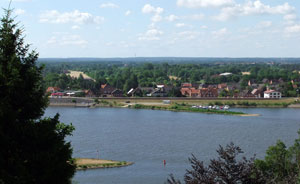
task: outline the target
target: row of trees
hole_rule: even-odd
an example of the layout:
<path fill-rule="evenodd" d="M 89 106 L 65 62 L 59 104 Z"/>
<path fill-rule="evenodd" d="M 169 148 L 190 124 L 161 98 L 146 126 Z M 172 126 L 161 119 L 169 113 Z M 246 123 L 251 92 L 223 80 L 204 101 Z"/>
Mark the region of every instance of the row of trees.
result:
<path fill-rule="evenodd" d="M 299 78 L 299 73 L 295 71 L 300 71 L 300 64 L 276 64 L 272 65 L 264 64 L 245 64 L 237 63 L 228 65 L 212 64 L 187 64 L 183 63 L 179 64 L 157 63 L 159 64 L 145 63 L 133 63 L 125 64 L 119 63 L 115 64 L 103 63 L 82 63 L 84 62 L 62 63 L 46 63 L 45 74 L 46 75 L 50 73 L 56 73 L 60 74 L 68 70 L 78 70 L 86 73 L 93 78 L 100 81 L 104 79 L 116 85 L 125 84 L 126 80 L 130 78 L 132 75 L 137 78 L 139 85 L 144 86 L 150 86 L 157 83 L 179 84 L 182 82 L 199 82 L 203 80 L 208 83 L 237 82 L 242 80 L 246 81 L 251 80 L 261 81 L 264 79 L 283 79 L 284 81 L 288 81 Z M 216 74 L 228 72 L 234 74 L 228 77 L 215 77 Z M 175 76 L 179 82 L 172 81 L 169 76 Z M 242 75 L 242 72 L 250 72 L 250 75 Z"/>
<path fill-rule="evenodd" d="M 300 75 L 298 72 L 300 69 L 300 64 L 276 64 L 272 65 L 264 64 L 243 64 L 239 63 L 231 65 L 209 64 L 176 64 L 160 63 L 156 64 L 146 63 L 134 63 L 124 64 L 120 63 L 116 64 L 102 63 L 86 63 L 76 62 L 72 63 L 45 63 L 44 82 L 46 86 L 56 86 L 62 89 L 99 89 L 100 85 L 107 83 L 126 92 L 132 88 L 141 87 L 152 87 L 158 84 L 164 84 L 171 85 L 178 88 L 184 82 L 213 84 L 228 83 L 236 83 L 241 86 L 241 90 L 248 88 L 248 81 L 250 80 L 260 84 L 264 78 L 270 80 L 277 79 L 281 79 L 286 82 L 285 84 L 280 87 L 284 96 L 297 96 L 296 91 L 290 81 L 295 79 L 300 80 Z M 65 73 L 69 70 L 79 70 L 84 72 L 96 80 L 94 81 L 88 80 L 84 80 L 82 76 L 77 79 L 73 79 Z M 225 76 L 217 75 L 224 72 L 231 72 L 233 75 Z M 250 72 L 250 75 L 242 75 L 243 70 L 244 71 Z"/>

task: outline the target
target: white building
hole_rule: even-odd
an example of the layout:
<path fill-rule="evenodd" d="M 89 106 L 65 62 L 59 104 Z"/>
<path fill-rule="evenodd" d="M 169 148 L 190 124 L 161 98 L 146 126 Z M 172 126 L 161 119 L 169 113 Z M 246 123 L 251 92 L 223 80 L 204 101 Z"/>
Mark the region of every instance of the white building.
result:
<path fill-rule="evenodd" d="M 221 73 L 220 76 L 228 76 L 233 74 L 231 73 L 227 72 L 225 73 Z"/>
<path fill-rule="evenodd" d="M 282 96 L 281 92 L 280 92 L 273 90 L 267 90 L 269 91 L 265 91 L 264 94 L 264 98 L 275 98 L 280 99 Z"/>

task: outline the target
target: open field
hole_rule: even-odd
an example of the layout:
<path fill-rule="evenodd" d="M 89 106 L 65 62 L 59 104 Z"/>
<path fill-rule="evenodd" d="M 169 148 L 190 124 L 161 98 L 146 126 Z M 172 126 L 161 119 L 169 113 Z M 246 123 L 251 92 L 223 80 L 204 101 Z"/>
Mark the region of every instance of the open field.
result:
<path fill-rule="evenodd" d="M 92 80 L 95 81 L 95 80 L 87 75 L 80 71 L 74 71 L 70 70 L 68 71 L 71 72 L 66 74 L 70 76 L 73 78 L 79 78 L 80 76 L 81 75 L 82 75 L 84 79 L 88 80 Z"/>
<path fill-rule="evenodd" d="M 122 167 L 131 165 L 133 164 L 132 162 L 118 161 L 107 160 L 95 159 L 79 158 L 75 158 L 76 169 L 79 170 L 89 169 L 104 168 Z"/>

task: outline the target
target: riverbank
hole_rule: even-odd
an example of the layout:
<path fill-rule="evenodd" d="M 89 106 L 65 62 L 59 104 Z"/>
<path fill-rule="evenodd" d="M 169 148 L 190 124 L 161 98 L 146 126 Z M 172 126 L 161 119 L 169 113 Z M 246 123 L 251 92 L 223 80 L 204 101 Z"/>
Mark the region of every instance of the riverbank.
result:
<path fill-rule="evenodd" d="M 212 106 L 216 105 L 220 106 L 229 105 L 230 107 L 245 108 L 252 107 L 267 108 L 271 107 L 278 108 L 283 108 L 290 107 L 290 105 L 296 104 L 296 98 L 269 99 L 262 99 L 244 98 L 246 99 L 234 98 L 229 99 L 227 98 L 210 98 L 212 99 L 204 98 L 110 98 L 104 99 L 106 98 L 102 98 L 98 100 L 106 103 L 111 105 L 109 106 L 114 106 L 114 104 L 120 104 L 120 106 L 129 105 L 139 104 L 146 105 L 152 105 L 156 106 L 157 105 L 162 106 L 178 104 L 184 104 L 201 106 Z M 168 104 L 163 104 L 166 100 L 171 102 Z"/>
<path fill-rule="evenodd" d="M 123 167 L 128 166 L 133 164 L 133 162 L 119 161 L 105 160 L 99 159 L 95 159 L 79 158 L 75 158 L 74 161 L 76 165 L 76 170 L 96 169 L 103 168 L 110 168 Z"/>
<path fill-rule="evenodd" d="M 271 99 L 238 99 L 216 98 L 207 99 L 197 98 L 130 98 L 126 97 L 120 98 L 84 98 L 66 97 L 61 98 L 49 98 L 50 100 L 49 106 L 70 107 L 87 107 L 91 108 L 100 107 L 124 107 L 128 108 L 138 104 L 146 106 L 145 109 L 162 110 L 184 111 L 188 111 L 190 112 L 195 110 L 185 109 L 175 109 L 170 108 L 179 104 L 184 104 L 188 106 L 223 106 L 227 105 L 231 107 L 240 108 L 300 108 L 299 99 L 297 103 L 296 101 L 297 99 L 293 98 Z M 201 112 L 206 113 L 213 113 L 218 114 L 218 112 L 210 111 L 205 111 L 205 112 L 201 110 Z M 250 116 L 258 116 L 256 115 L 247 115 Z M 220 114 L 226 114 L 225 112 Z"/>
<path fill-rule="evenodd" d="M 59 106 L 82 107 L 122 107 L 130 105 L 140 104 L 144 105 L 165 106 L 184 103 L 190 105 L 203 105 L 210 106 L 216 105 L 221 106 L 228 105 L 232 107 L 256 107 L 265 108 L 272 107 L 276 108 L 276 107 L 280 108 L 285 107 L 300 108 L 300 104 L 295 102 L 297 100 L 294 98 L 270 99 L 258 99 L 248 98 L 242 99 L 230 98 L 232 99 L 224 98 L 209 98 L 211 99 L 205 98 L 130 98 L 126 97 L 120 98 L 84 98 L 66 97 L 61 98 L 49 98 L 50 106 Z M 171 102 L 168 104 L 163 103 L 166 100 Z"/>

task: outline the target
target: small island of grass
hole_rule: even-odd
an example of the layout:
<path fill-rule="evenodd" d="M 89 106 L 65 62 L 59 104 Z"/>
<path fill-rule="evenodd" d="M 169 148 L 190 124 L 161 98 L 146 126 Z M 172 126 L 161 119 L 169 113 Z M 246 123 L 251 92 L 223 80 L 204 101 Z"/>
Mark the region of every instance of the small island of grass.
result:
<path fill-rule="evenodd" d="M 220 110 L 204 108 L 196 108 L 186 104 L 177 104 L 176 102 L 176 104 L 168 106 L 151 106 L 147 105 L 137 104 L 131 106 L 127 106 L 130 108 L 139 109 L 143 109 L 162 110 L 178 111 L 185 112 L 195 112 L 202 113 L 217 114 L 228 115 L 247 116 L 260 116 L 257 114 L 247 114 L 243 112 L 239 112 L 226 110 Z"/>
<path fill-rule="evenodd" d="M 75 158 L 74 161 L 74 162 L 76 165 L 76 170 L 96 169 L 101 168 L 110 168 L 121 167 L 128 166 L 133 164 L 133 162 L 119 161 L 106 160 L 96 159 L 79 158 Z"/>

